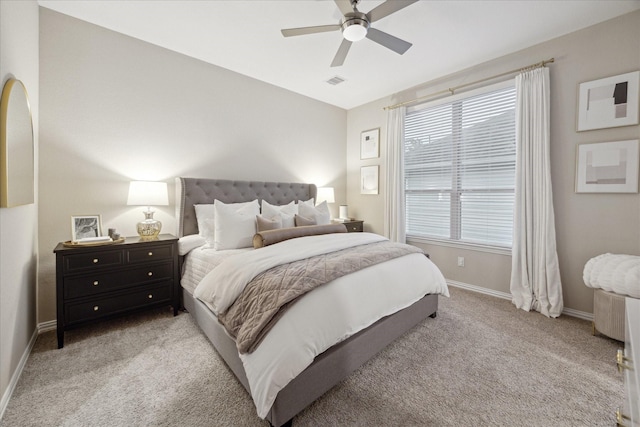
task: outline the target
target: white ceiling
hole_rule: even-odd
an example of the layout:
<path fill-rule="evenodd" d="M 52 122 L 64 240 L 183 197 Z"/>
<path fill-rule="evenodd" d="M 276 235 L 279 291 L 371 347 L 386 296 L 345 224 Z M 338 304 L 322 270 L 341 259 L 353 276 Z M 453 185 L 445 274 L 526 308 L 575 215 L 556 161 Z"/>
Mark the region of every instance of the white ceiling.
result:
<path fill-rule="evenodd" d="M 376 22 L 372 26 L 414 44 L 404 55 L 399 55 L 367 39 L 354 43 L 342 67 L 331 68 L 330 64 L 343 38 L 339 31 L 284 38 L 279 29 L 339 23 L 341 16 L 335 3 L 330 0 L 199 0 L 195 1 L 143 0 L 38 0 L 42 6 L 254 78 L 345 109 L 349 109 L 486 61 L 502 56 L 640 8 L 640 0 L 610 0 L 486 1 L 482 0 L 450 1 L 422 0 Z M 366 13 L 383 1 L 361 0 L 358 9 Z M 325 81 L 337 75 L 347 81 L 332 87 Z M 531 58 L 533 62 L 548 58 Z"/>

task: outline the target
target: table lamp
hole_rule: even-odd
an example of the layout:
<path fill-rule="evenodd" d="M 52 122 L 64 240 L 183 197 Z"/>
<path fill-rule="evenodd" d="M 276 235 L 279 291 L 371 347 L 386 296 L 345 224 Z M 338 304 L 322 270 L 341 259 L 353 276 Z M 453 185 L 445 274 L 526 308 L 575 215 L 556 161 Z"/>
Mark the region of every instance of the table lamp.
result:
<path fill-rule="evenodd" d="M 334 188 L 332 187 L 319 187 L 317 190 L 317 198 L 316 205 L 318 205 L 324 201 L 325 201 L 329 204 L 330 203 L 335 203 Z"/>
<path fill-rule="evenodd" d="M 137 231 L 141 238 L 145 240 L 151 240 L 156 239 L 160 233 L 162 225 L 161 222 L 153 218 L 155 212 L 151 206 L 159 205 L 157 206 L 168 205 L 168 197 L 167 184 L 163 182 L 137 181 L 130 182 L 127 205 L 147 206 L 147 209 L 143 211 L 145 219 L 137 224 Z"/>

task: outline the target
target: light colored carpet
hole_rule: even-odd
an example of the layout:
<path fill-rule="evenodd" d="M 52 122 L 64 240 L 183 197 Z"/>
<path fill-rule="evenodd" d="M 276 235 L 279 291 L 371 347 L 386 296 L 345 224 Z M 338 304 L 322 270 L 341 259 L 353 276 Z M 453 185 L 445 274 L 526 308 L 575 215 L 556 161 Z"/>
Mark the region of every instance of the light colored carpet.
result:
<path fill-rule="evenodd" d="M 517 310 L 507 301 L 451 287 L 451 299 L 441 298 L 438 318 L 426 320 L 406 334 L 296 417 L 293 426 L 615 426 L 614 412 L 624 399 L 622 377 L 616 370 L 615 353 L 620 344 L 604 337 L 591 335 L 590 322 L 564 316 L 558 319 L 548 319 L 539 314 Z M 170 310 L 163 309 L 129 316 L 67 332 L 63 349 L 57 351 L 54 331 L 42 334 L 38 339 L 0 425 L 5 426 L 261 426 L 269 424 L 257 418 L 252 401 L 187 313 L 173 317 Z"/>

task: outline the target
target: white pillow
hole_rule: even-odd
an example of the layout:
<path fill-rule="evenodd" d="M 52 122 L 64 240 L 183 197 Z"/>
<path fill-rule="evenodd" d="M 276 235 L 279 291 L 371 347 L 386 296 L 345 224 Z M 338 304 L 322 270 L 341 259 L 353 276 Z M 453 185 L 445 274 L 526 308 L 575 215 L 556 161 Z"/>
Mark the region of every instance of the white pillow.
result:
<path fill-rule="evenodd" d="M 214 230 L 212 227 L 209 231 L 205 222 L 206 219 L 214 220 L 214 204 L 197 204 L 194 205 L 199 233 L 199 235 L 203 237 L 208 240 L 210 237 L 213 242 L 213 236 Z M 211 224 L 213 225 L 213 221 Z"/>
<path fill-rule="evenodd" d="M 308 219 L 315 219 L 317 225 L 323 225 L 331 223 L 330 218 L 330 213 L 326 201 L 324 201 L 318 205 L 319 206 L 314 207 L 307 203 L 302 203 L 298 204 L 298 213 L 299 215 Z"/>
<path fill-rule="evenodd" d="M 302 205 L 303 204 L 313 207 L 315 207 L 315 199 L 313 198 L 310 199 L 305 201 L 298 201 L 298 205 Z"/>
<path fill-rule="evenodd" d="M 209 244 L 210 247 L 213 248 L 215 233 L 215 217 L 214 202 L 211 204 L 196 204 L 194 205 L 198 227 L 199 235 L 205 238 Z M 227 204 L 239 209 L 245 206 L 252 206 L 256 204 L 257 200 L 239 203 Z"/>
<path fill-rule="evenodd" d="M 295 227 L 294 217 L 298 212 L 298 206 L 293 201 L 286 205 L 279 206 L 270 204 L 264 200 L 262 200 L 262 216 L 265 218 L 272 219 L 279 215 L 282 220 L 282 227 L 284 228 Z"/>
<path fill-rule="evenodd" d="M 195 235 L 190 235 L 179 238 L 178 243 L 178 251 L 180 256 L 186 255 L 192 250 L 205 244 L 206 244 L 206 239 L 200 235 L 194 234 Z"/>
<path fill-rule="evenodd" d="M 234 249 L 244 248 L 253 246 L 252 240 L 256 230 L 256 216 L 260 213 L 259 205 L 257 200 L 247 203 L 235 204 L 226 204 L 216 200 L 214 203 L 215 216 L 214 221 L 215 233 L 213 246 L 215 250 Z"/>

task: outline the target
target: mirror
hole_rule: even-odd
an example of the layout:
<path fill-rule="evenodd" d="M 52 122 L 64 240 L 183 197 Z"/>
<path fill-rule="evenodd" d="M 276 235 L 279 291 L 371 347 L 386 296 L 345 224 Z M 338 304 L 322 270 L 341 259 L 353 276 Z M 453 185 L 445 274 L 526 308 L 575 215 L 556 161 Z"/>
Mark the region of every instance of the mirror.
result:
<path fill-rule="evenodd" d="M 27 92 L 21 81 L 14 79 L 9 79 L 3 88 L 0 106 L 0 207 L 11 207 L 34 203 L 34 148 L 32 118 Z"/>

